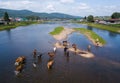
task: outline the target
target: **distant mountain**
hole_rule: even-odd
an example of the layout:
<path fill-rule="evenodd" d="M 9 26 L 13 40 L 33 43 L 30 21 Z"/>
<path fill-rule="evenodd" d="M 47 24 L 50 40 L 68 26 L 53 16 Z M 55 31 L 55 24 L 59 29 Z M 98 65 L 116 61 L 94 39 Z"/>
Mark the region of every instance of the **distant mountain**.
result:
<path fill-rule="evenodd" d="M 3 17 L 4 13 L 4 12 L 8 12 L 9 16 L 12 17 L 20 17 L 33 16 L 39 16 L 41 18 L 73 18 L 71 19 L 76 18 L 82 18 L 79 16 L 74 16 L 66 14 L 60 13 L 49 13 L 51 14 L 47 13 L 42 13 L 34 12 L 27 10 L 16 10 L 4 9 L 0 9 L 0 17 Z"/>

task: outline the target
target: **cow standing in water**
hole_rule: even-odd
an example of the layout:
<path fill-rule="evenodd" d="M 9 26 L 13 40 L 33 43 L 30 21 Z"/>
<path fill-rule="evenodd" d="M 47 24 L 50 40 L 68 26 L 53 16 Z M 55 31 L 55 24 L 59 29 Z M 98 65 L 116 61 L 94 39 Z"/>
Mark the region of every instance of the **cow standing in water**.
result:
<path fill-rule="evenodd" d="M 15 65 L 18 66 L 25 63 L 26 58 L 24 57 L 26 56 L 21 56 L 17 58 L 15 62 Z"/>
<path fill-rule="evenodd" d="M 57 48 L 55 46 L 53 49 L 54 54 L 55 53 Z"/>
<path fill-rule="evenodd" d="M 55 53 L 53 52 L 48 52 L 48 54 L 50 57 L 54 57 L 55 55 Z"/>
<path fill-rule="evenodd" d="M 50 56 L 48 63 L 47 64 L 47 68 L 50 69 L 51 69 L 54 62 L 53 57 L 55 56 L 55 52 L 48 52 L 49 58 Z"/>
<path fill-rule="evenodd" d="M 22 73 L 23 67 L 24 69 L 25 60 L 26 60 L 25 56 L 21 56 L 17 58 L 15 62 L 15 74 L 18 75 L 21 71 Z"/>
<path fill-rule="evenodd" d="M 66 45 L 64 48 L 64 54 L 66 55 L 68 49 Z"/>
<path fill-rule="evenodd" d="M 33 57 L 36 58 L 37 52 L 37 50 L 35 48 L 33 52 Z"/>
<path fill-rule="evenodd" d="M 67 41 L 63 41 L 63 46 L 67 47 L 68 46 L 68 42 Z"/>
<path fill-rule="evenodd" d="M 47 68 L 50 69 L 52 68 L 54 61 L 53 59 L 50 59 L 47 64 Z"/>
<path fill-rule="evenodd" d="M 37 67 L 36 62 L 32 62 L 34 63 L 32 64 L 35 69 Z"/>
<path fill-rule="evenodd" d="M 77 50 L 77 45 L 76 44 L 72 44 L 72 48 L 73 46 L 75 53 Z"/>

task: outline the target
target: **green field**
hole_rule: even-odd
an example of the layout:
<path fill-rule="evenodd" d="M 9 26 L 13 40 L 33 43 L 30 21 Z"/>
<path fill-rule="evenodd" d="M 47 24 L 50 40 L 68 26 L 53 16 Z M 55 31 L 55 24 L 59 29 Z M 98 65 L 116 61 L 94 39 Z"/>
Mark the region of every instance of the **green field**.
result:
<path fill-rule="evenodd" d="M 106 44 L 106 41 L 101 37 L 94 32 L 90 30 L 88 30 L 84 28 L 73 28 L 77 31 L 81 31 L 79 32 L 87 36 L 88 38 L 88 36 L 94 40 L 95 42 L 96 40 L 97 38 L 101 44 L 104 45 Z"/>
<path fill-rule="evenodd" d="M 28 21 L 30 22 L 14 22 L 10 24 L 6 25 L 0 25 L 0 30 L 5 30 L 15 28 L 19 26 L 24 26 L 32 24 L 37 24 L 39 22 Z"/>
<path fill-rule="evenodd" d="M 119 28 L 120 24 L 110 25 L 106 25 L 93 23 L 83 22 L 80 23 L 83 24 L 87 24 L 87 25 L 92 27 L 101 29 L 113 32 L 118 33 L 120 33 L 120 26 Z"/>
<path fill-rule="evenodd" d="M 116 27 L 120 28 L 120 24 L 110 24 L 111 25 L 109 26 Z"/>
<path fill-rule="evenodd" d="M 64 27 L 60 26 L 61 27 L 57 27 L 51 32 L 49 33 L 52 35 L 56 35 L 61 33 L 64 29 Z"/>

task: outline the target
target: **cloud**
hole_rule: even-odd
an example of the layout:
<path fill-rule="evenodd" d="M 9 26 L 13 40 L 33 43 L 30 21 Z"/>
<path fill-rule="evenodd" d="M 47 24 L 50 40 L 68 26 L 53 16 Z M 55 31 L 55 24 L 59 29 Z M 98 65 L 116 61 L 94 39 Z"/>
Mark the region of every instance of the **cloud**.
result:
<path fill-rule="evenodd" d="M 30 7 L 27 5 L 31 5 L 32 3 L 32 2 L 28 0 L 23 0 L 25 1 L 10 1 L 0 2 L 0 7 L 4 8 L 15 9 L 24 9 Z"/>
<path fill-rule="evenodd" d="M 45 1 L 41 0 L 0 0 L 0 8 L 10 9 L 19 10 L 25 9 L 30 10 L 34 12 L 45 12 L 49 13 L 54 12 L 59 12 L 73 15 L 82 16 L 87 16 L 91 14 L 92 15 L 110 15 L 114 12 L 120 12 L 120 5 L 116 2 L 111 3 L 111 1 L 108 5 L 108 3 L 104 3 L 104 5 L 102 1 L 102 4 L 100 0 L 99 1 L 97 0 L 96 1 L 94 0 L 94 4 L 92 0 L 88 2 L 89 1 L 85 0 L 84 2 L 80 2 L 83 0 L 43 0 Z M 119 3 L 119 0 L 118 1 Z"/>
<path fill-rule="evenodd" d="M 74 3 L 76 1 L 72 0 L 60 0 L 61 3 Z"/>
<path fill-rule="evenodd" d="M 78 7 L 79 10 L 83 10 L 90 9 L 90 7 L 85 3 L 80 3 L 80 5 Z"/>
<path fill-rule="evenodd" d="M 21 2 L 21 3 L 26 5 L 31 4 L 32 4 L 32 2 L 27 0 L 25 1 L 26 0 L 22 1 Z"/>
<path fill-rule="evenodd" d="M 54 11 L 55 9 L 55 7 L 51 4 L 50 4 L 45 8 L 49 11 Z"/>
<path fill-rule="evenodd" d="M 78 10 L 81 14 L 81 12 L 88 13 L 94 13 L 95 11 L 92 7 L 85 3 L 80 3 L 78 7 L 75 8 L 77 8 L 76 11 Z"/>

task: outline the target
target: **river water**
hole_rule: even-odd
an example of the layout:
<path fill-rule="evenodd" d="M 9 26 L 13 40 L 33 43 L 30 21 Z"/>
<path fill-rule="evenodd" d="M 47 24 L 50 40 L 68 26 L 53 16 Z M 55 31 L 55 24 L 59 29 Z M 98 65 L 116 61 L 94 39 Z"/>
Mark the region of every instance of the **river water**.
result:
<path fill-rule="evenodd" d="M 90 27 L 86 25 L 77 24 L 73 23 L 65 23 L 59 22 L 61 23 L 56 23 L 52 22 L 54 23 L 48 23 L 31 25 L 27 26 L 22 26 L 15 29 L 0 31 L 0 83 L 120 83 L 120 34 L 113 33 L 108 31 L 96 29 L 97 28 Z M 83 35 L 79 33 L 74 33 L 69 35 L 67 39 L 71 44 L 76 43 L 80 49 L 87 50 L 87 46 L 90 44 L 92 46 L 91 51 L 96 56 L 93 58 L 85 58 L 70 52 L 70 56 L 66 57 L 63 52 L 63 49 L 57 49 L 56 55 L 54 58 L 54 63 L 52 69 L 50 70 L 47 69 L 47 63 L 49 59 L 49 57 L 47 54 L 48 52 L 53 50 L 53 44 L 57 41 L 48 33 L 58 26 L 63 26 L 69 28 L 78 28 L 83 27 L 81 28 L 86 28 L 95 32 L 105 39 L 107 43 L 104 47 L 96 47 Z M 27 60 L 25 66 L 25 67 L 18 77 L 14 74 L 15 68 L 14 63 L 16 58 L 21 55 L 26 56 Z M 41 59 L 34 59 L 32 55 L 32 53 L 35 48 L 40 52 L 44 54 L 43 55 Z M 37 66 L 35 69 L 32 64 L 35 60 L 37 64 Z"/>

